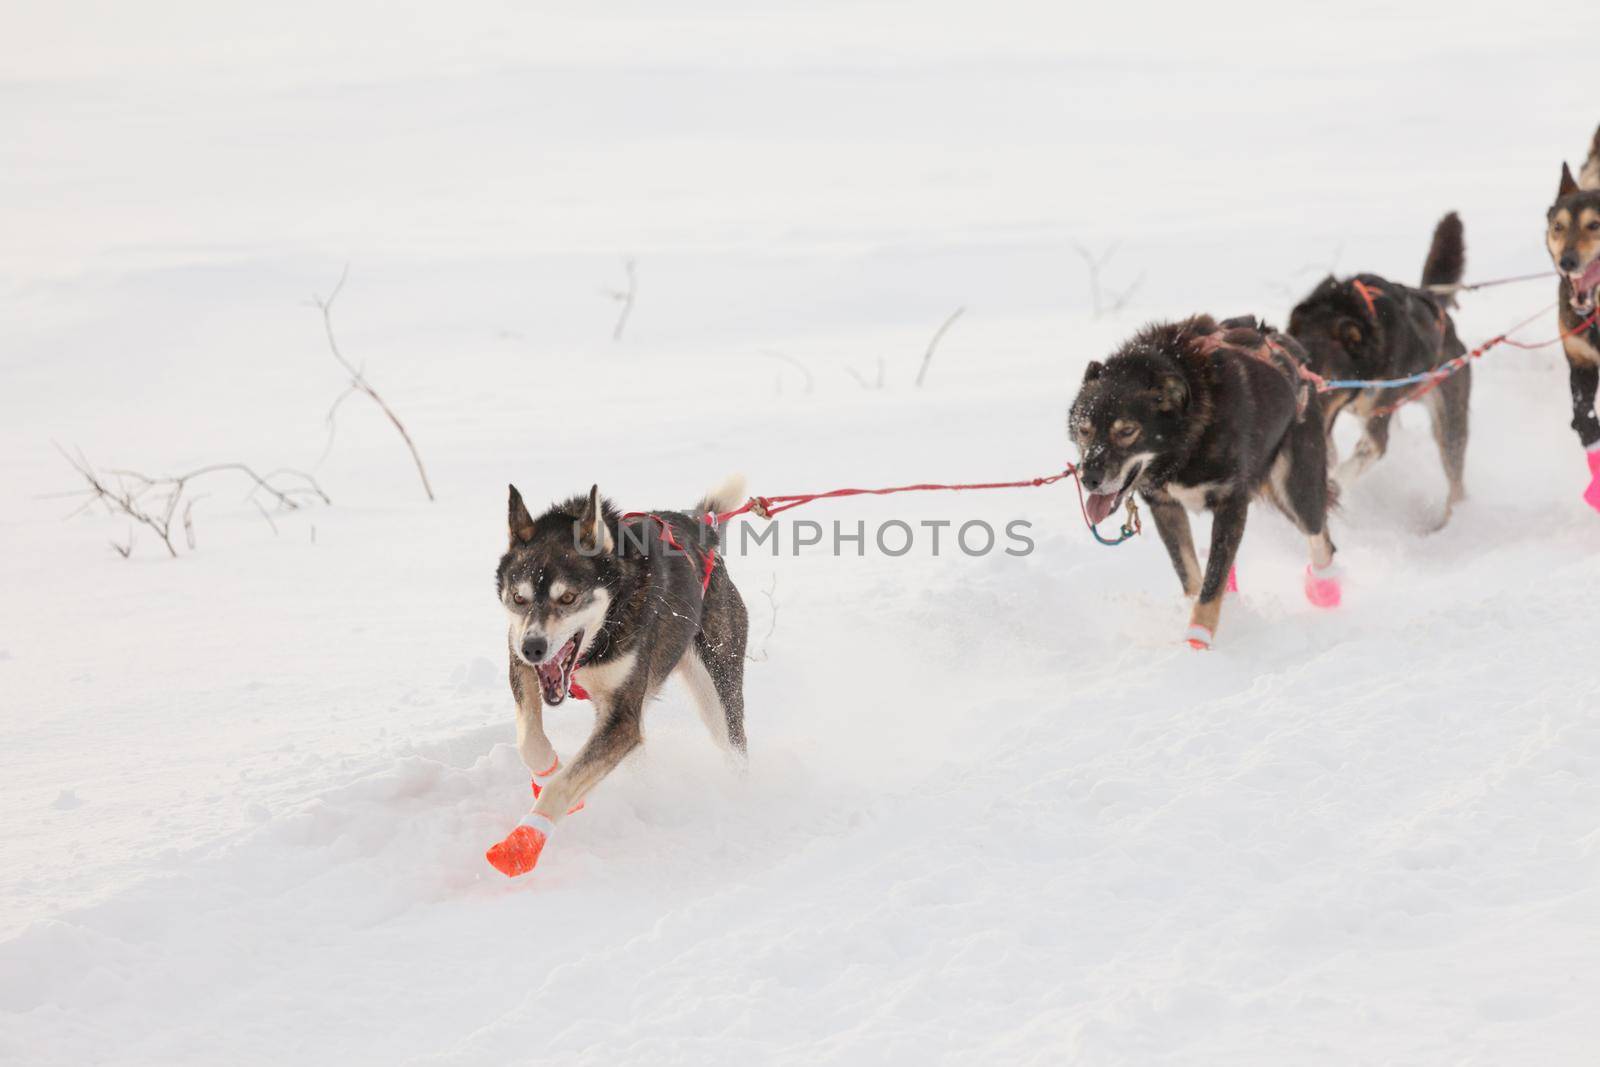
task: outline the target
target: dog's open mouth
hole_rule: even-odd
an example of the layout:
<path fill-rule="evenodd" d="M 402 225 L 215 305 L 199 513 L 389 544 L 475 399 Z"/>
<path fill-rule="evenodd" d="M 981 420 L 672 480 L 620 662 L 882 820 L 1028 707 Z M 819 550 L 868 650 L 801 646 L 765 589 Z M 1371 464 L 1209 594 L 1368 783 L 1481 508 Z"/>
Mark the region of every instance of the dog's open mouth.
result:
<path fill-rule="evenodd" d="M 544 701 L 547 706 L 559 705 L 566 697 L 569 691 L 571 676 L 576 665 L 584 634 L 580 628 L 550 659 L 534 668 L 540 684 Z"/>
<path fill-rule="evenodd" d="M 1115 493 L 1091 493 L 1086 496 L 1085 505 L 1091 524 L 1097 526 L 1109 516 L 1114 513 L 1137 482 L 1142 470 L 1142 464 L 1134 470 L 1121 487 Z"/>
<path fill-rule="evenodd" d="M 1581 314 L 1590 314 L 1595 310 L 1600 293 L 1600 257 L 1596 257 L 1583 271 L 1566 275 L 1571 286 L 1570 304 L 1573 310 Z"/>

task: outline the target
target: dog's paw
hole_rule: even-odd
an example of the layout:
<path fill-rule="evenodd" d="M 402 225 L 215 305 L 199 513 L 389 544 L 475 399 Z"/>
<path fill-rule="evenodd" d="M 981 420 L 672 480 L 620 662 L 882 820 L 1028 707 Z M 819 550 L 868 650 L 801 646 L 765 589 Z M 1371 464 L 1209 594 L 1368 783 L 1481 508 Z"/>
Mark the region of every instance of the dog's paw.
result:
<path fill-rule="evenodd" d="M 1588 468 L 1591 474 L 1591 482 L 1582 495 L 1585 502 L 1593 509 L 1600 511 L 1600 442 L 1586 450 L 1586 459 Z"/>
<path fill-rule="evenodd" d="M 531 813 L 504 840 L 490 847 L 486 853 L 486 858 L 491 865 L 508 877 L 516 877 L 534 869 L 554 827 L 553 823 L 546 817 Z"/>
<path fill-rule="evenodd" d="M 1185 634 L 1185 641 L 1190 648 L 1203 651 L 1211 649 L 1214 638 L 1213 631 L 1202 625 L 1194 624 L 1189 626 Z"/>
<path fill-rule="evenodd" d="M 1342 598 L 1341 575 L 1336 563 L 1323 568 L 1308 564 L 1305 572 L 1304 587 L 1306 598 L 1313 605 L 1320 608 L 1334 608 L 1340 605 Z"/>

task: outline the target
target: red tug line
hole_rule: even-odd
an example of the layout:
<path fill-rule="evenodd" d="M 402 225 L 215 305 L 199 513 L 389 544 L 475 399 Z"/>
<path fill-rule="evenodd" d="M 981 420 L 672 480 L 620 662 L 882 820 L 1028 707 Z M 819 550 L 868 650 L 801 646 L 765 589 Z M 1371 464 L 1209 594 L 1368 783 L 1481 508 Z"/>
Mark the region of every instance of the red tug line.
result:
<path fill-rule="evenodd" d="M 1130 496 L 1128 503 L 1128 517 L 1115 541 L 1101 535 L 1089 517 L 1077 468 L 1069 463 L 1063 471 L 1055 474 L 1014 481 L 978 483 L 922 483 L 882 488 L 843 488 L 818 493 L 765 496 L 753 496 L 738 508 L 722 513 L 706 513 L 701 519 L 714 528 L 731 519 L 750 512 L 765 520 L 786 511 L 819 500 L 862 495 L 882 496 L 910 492 L 988 490 L 1039 487 L 1050 485 L 1067 478 L 1074 479 L 1081 513 L 1089 530 L 1102 545 L 1117 546 L 1143 531 L 1137 509 Z"/>

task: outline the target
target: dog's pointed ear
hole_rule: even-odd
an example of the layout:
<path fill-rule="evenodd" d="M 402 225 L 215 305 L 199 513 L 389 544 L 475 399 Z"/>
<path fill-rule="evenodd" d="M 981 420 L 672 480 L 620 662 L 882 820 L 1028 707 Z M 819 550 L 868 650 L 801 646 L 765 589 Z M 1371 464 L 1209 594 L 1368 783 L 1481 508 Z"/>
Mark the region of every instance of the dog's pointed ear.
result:
<path fill-rule="evenodd" d="M 510 540 L 513 546 L 519 543 L 527 543 L 532 540 L 534 523 L 518 490 L 514 485 L 509 485 L 508 520 Z"/>
<path fill-rule="evenodd" d="M 1187 407 L 1189 396 L 1189 388 L 1187 382 L 1180 374 L 1166 374 L 1161 376 L 1158 382 L 1158 409 L 1164 411 L 1182 411 Z"/>
<path fill-rule="evenodd" d="M 1557 200 L 1578 191 L 1579 187 L 1571 172 L 1567 163 L 1563 162 L 1562 167 L 1560 184 L 1557 195 Z"/>
<path fill-rule="evenodd" d="M 1082 381 L 1085 385 L 1099 378 L 1104 368 L 1102 364 L 1097 361 L 1090 361 L 1087 366 Z"/>
<path fill-rule="evenodd" d="M 587 555 L 598 555 L 608 553 L 612 550 L 614 543 L 610 532 L 605 523 L 604 511 L 597 485 L 593 485 L 583 512 L 577 523 L 576 531 L 577 545 L 580 551 Z"/>
<path fill-rule="evenodd" d="M 1346 318 L 1340 320 L 1335 329 L 1336 339 L 1348 350 L 1354 350 L 1360 347 L 1364 339 L 1364 333 L 1360 325 L 1355 320 Z"/>

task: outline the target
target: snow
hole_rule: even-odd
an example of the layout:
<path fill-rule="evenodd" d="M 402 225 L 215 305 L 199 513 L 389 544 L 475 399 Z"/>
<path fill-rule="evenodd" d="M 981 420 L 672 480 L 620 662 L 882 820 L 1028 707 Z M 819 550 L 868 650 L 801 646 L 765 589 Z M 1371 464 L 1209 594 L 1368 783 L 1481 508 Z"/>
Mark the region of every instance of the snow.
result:
<path fill-rule="evenodd" d="M 682 506 L 735 470 L 761 493 L 1048 475 L 1070 458 L 1062 419 L 1084 365 L 1152 316 L 1259 312 L 1277 321 L 1328 266 L 1415 277 L 1435 218 L 1460 210 L 1474 279 L 1542 269 L 1539 232 L 1561 159 L 1577 156 L 1600 116 L 1540 86 L 1570 22 L 1557 5 L 1524 4 L 1479 24 L 1458 6 L 1094 10 L 1012 5 L 619 6 L 558 14 L 477 2 L 405 15 L 357 4 L 233 8 L 174 2 L 158 13 L 122 5 L 39 5 L 14 13 L 0 102 L 11 136 L 0 150 L 0 549 L 0 781 L 0 1063 L 63 1063 L 1581 1063 L 1600 1045 L 1600 705 L 1586 653 L 1600 559 L 1558 351 L 1498 352 L 1477 366 L 1467 502 L 1432 536 L 1445 488 L 1423 413 L 1403 412 L 1388 456 L 1349 494 L 1333 528 L 1346 578 L 1343 607 L 1319 613 L 1302 599 L 1303 541 L 1277 516 L 1253 514 L 1214 652 L 1181 645 L 1187 609 L 1154 533 L 1114 550 L 1089 540 L 1067 487 L 821 503 L 794 515 L 823 523 L 1029 520 L 1034 553 L 972 557 L 919 536 L 910 554 L 751 551 L 729 562 L 752 613 L 748 773 L 727 767 L 674 682 L 646 716 L 647 743 L 560 826 L 536 873 L 509 882 L 481 857 L 527 810 L 492 586 L 509 480 L 535 504 L 598 484 L 624 507 Z M 126 523 L 73 510 L 73 477 L 53 441 L 103 464 L 167 472 L 220 460 L 313 468 L 335 503 L 263 519 L 221 475 L 196 507 L 197 550 L 174 562 L 145 534 L 121 560 Z M 363 398 L 347 400 L 325 462 L 323 415 L 343 385 L 312 306 L 350 264 L 334 328 L 416 437 L 440 499 L 429 505 L 394 431 Z M 1551 299 L 1540 282 L 1464 296 L 1457 321 L 1472 344 Z M 1104 251 L 1109 289 L 1138 285 L 1124 310 L 1095 319 L 1075 242 Z M 626 257 L 638 261 L 639 299 L 621 344 L 609 341 Z M 564 758 L 586 735 L 585 706 L 570 702 L 548 716 Z M 911 383 L 933 330 L 962 305 L 919 391 Z"/>

